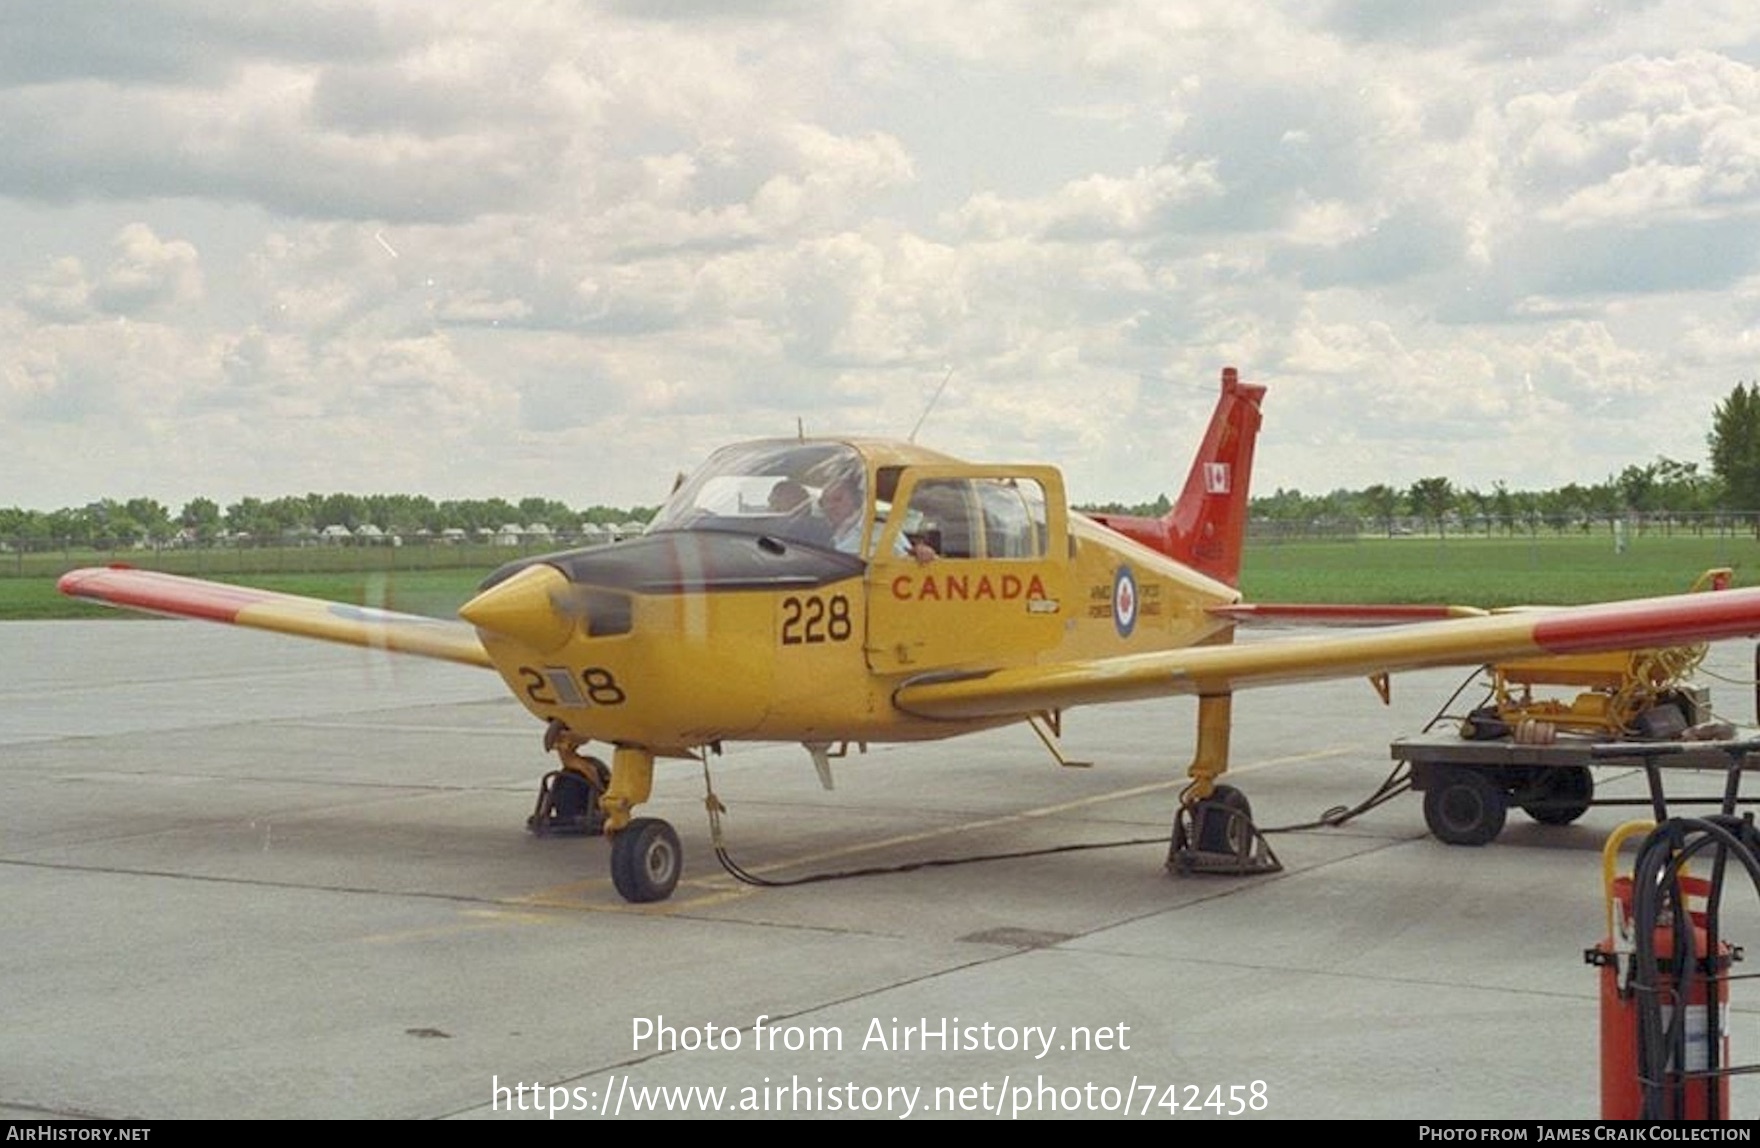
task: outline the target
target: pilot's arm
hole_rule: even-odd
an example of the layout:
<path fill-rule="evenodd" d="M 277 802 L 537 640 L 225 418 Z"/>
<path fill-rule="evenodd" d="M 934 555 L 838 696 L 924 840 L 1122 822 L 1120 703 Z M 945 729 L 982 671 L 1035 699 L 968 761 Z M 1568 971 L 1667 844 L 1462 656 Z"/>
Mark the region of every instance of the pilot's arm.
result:
<path fill-rule="evenodd" d="M 920 540 L 914 541 L 902 531 L 896 537 L 892 549 L 894 557 L 912 557 L 920 564 L 927 564 L 939 556 L 929 543 Z M 883 530 L 883 523 L 877 525 L 877 531 Z"/>

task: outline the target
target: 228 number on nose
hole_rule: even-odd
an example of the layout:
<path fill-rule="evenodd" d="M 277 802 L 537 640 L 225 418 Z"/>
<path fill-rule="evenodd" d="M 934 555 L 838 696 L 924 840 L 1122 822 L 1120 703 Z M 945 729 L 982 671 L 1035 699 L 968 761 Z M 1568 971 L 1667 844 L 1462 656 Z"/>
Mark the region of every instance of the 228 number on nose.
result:
<path fill-rule="evenodd" d="M 782 599 L 781 644 L 785 646 L 848 641 L 853 632 L 849 600 L 843 593 L 826 596 L 817 595 L 789 596 Z"/>

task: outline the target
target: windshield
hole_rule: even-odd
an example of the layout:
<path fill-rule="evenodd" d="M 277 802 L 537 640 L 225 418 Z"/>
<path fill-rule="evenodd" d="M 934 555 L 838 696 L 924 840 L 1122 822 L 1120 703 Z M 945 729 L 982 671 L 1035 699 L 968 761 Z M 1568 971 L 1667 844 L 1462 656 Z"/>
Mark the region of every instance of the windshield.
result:
<path fill-rule="evenodd" d="M 649 527 L 649 532 L 689 530 L 738 531 L 850 553 L 859 553 L 866 503 L 865 467 L 858 452 L 841 443 L 762 442 L 729 447 L 715 453 L 668 500 Z"/>

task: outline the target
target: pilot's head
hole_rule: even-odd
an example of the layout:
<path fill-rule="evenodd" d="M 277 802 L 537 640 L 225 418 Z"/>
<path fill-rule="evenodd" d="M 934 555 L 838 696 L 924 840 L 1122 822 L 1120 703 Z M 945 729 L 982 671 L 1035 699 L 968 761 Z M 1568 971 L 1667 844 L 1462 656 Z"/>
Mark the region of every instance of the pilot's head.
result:
<path fill-rule="evenodd" d="M 847 473 L 836 478 L 825 487 L 820 496 L 820 503 L 827 519 L 833 523 L 840 524 L 846 522 L 860 512 L 861 502 L 861 480 L 859 474 Z"/>
<path fill-rule="evenodd" d="M 768 496 L 768 508 L 774 513 L 787 513 L 795 510 L 807 502 L 810 496 L 809 492 L 804 485 L 791 479 L 783 479 L 773 486 Z"/>

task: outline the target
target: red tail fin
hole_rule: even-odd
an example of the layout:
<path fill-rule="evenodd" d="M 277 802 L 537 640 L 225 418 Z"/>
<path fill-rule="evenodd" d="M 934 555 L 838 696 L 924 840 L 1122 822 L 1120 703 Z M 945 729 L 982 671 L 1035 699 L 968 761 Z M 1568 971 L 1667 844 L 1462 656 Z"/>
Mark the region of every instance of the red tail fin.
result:
<path fill-rule="evenodd" d="M 1222 370 L 1222 392 L 1180 498 L 1167 515 L 1160 519 L 1117 515 L 1094 515 L 1102 524 L 1231 586 L 1237 585 L 1248 514 L 1249 485 L 1256 437 L 1262 421 L 1260 403 L 1265 387 L 1240 383 L 1234 367 Z"/>

